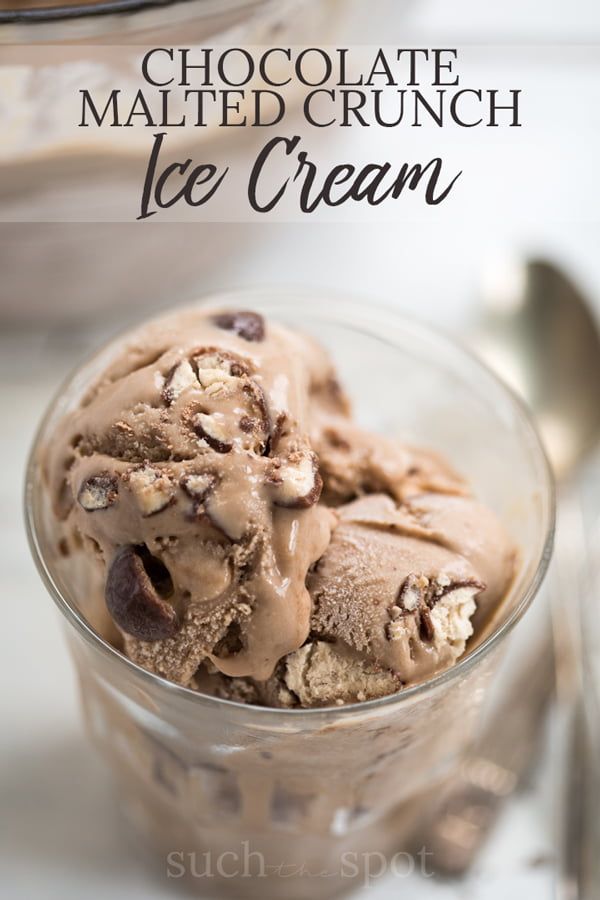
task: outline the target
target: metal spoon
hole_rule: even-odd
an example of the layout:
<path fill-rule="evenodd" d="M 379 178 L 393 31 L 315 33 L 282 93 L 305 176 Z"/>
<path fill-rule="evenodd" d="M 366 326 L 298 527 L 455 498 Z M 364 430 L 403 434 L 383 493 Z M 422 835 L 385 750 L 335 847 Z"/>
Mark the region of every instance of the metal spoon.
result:
<path fill-rule="evenodd" d="M 548 627 L 508 688 L 500 714 L 502 729 L 497 728 L 497 717 L 488 725 L 471 757 L 465 761 L 461 777 L 450 789 L 442 808 L 430 822 L 424 837 L 438 871 L 460 876 L 471 866 L 501 808 L 504 797 L 512 792 L 537 756 L 542 724 L 553 692 L 552 661 L 556 661 L 557 685 L 564 706 L 574 706 L 580 687 L 578 672 L 579 651 L 577 627 L 566 633 L 564 616 L 559 616 L 565 594 L 560 584 L 568 583 L 571 595 L 581 562 L 581 513 L 573 487 L 576 470 L 600 438 L 600 333 L 584 297 L 559 269 L 542 259 L 519 264 L 511 263 L 487 271 L 484 285 L 485 329 L 475 348 L 502 377 L 524 398 L 533 411 L 562 490 L 559 511 L 567 520 L 559 531 L 555 551 L 555 571 L 561 575 L 553 612 L 553 630 Z M 582 897 L 580 862 L 580 805 L 582 785 L 573 781 L 569 786 L 568 826 L 561 838 L 561 880 L 564 900 Z M 572 773 L 581 767 L 571 754 L 580 752 L 581 734 L 575 731 L 570 756 Z M 578 715 L 573 718 L 575 728 L 583 718 Z"/>
<path fill-rule="evenodd" d="M 563 808 L 560 823 L 558 900 L 577 900 L 588 896 L 586 885 L 587 859 L 590 849 L 583 837 L 590 781 L 588 744 L 581 698 L 584 686 L 581 665 L 580 622 L 573 607 L 565 611 L 565 598 L 583 591 L 581 572 L 585 556 L 585 532 L 577 480 L 578 469 L 600 439 L 600 334 L 596 320 L 582 294 L 560 270 L 546 261 L 536 260 L 523 265 L 510 265 L 488 275 L 485 297 L 488 316 L 487 359 L 529 404 L 545 443 L 560 486 L 554 572 L 553 615 L 556 680 L 563 735 L 563 762 L 567 771 L 563 786 Z"/>
<path fill-rule="evenodd" d="M 557 476 L 561 481 L 571 474 L 600 437 L 600 337 L 597 324 L 583 295 L 560 270 L 547 261 L 534 260 L 524 264 L 504 264 L 486 272 L 483 298 L 486 309 L 485 333 L 478 349 L 491 365 L 525 400 L 533 412 Z"/>

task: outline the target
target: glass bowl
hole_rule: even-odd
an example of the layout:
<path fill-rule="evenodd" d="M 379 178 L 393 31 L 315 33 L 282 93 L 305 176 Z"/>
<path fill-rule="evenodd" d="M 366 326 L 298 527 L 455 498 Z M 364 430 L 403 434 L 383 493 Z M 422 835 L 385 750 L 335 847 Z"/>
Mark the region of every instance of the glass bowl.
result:
<path fill-rule="evenodd" d="M 491 634 L 484 635 L 455 666 L 425 682 L 382 699 L 344 707 L 304 710 L 269 709 L 217 699 L 174 685 L 136 666 L 96 634 L 82 614 L 86 592 L 85 571 L 61 557 L 41 473 L 40 453 L 61 416 L 78 401 L 127 336 L 111 343 L 71 376 L 50 407 L 34 443 L 27 473 L 26 516 L 32 551 L 42 577 L 63 618 L 80 685 L 88 732 L 113 769 L 122 805 L 152 849 L 162 879 L 185 878 L 200 892 L 233 891 L 237 897 L 329 897 L 363 881 L 375 857 L 380 861 L 407 850 L 423 816 L 474 741 L 508 637 L 538 591 L 550 556 L 554 518 L 553 486 L 546 458 L 530 419 L 521 403 L 490 371 L 449 338 L 393 312 L 317 292 L 248 292 L 209 298 L 212 306 L 254 308 L 294 328 L 314 334 L 330 351 L 362 425 L 440 451 L 469 478 L 477 495 L 500 515 L 520 546 L 520 567 Z"/>
<path fill-rule="evenodd" d="M 105 43 L 145 40 L 151 45 L 155 38 L 162 37 L 162 46 L 187 37 L 188 41 L 208 39 L 242 23 L 248 23 L 258 12 L 265 13 L 268 7 L 283 6 L 272 0 L 96 0 L 76 0 L 54 3 L 50 0 L 0 0 L 0 43 L 61 43 L 67 41 L 101 41 Z M 289 8 L 291 0 L 285 0 Z"/>
<path fill-rule="evenodd" d="M 140 72 L 141 57 L 151 47 L 186 47 L 192 54 L 201 48 L 283 46 L 334 42 L 334 28 L 344 11 L 344 0 L 174 0 L 170 2 L 126 0 L 51 6 L 51 0 L 42 0 L 44 8 L 30 8 L 19 0 L 0 0 L 0 88 L 2 95 L 0 162 L 0 317 L 19 323 L 26 321 L 63 323 L 105 316 L 107 309 L 141 307 L 147 312 L 175 291 L 180 302 L 206 289 L 205 275 L 219 265 L 230 248 L 222 228 L 136 221 L 142 182 L 152 144 L 147 128 L 80 128 L 80 89 L 89 89 L 98 98 L 118 86 L 124 96 L 133 97 L 138 89 L 149 89 Z M 200 153 L 220 168 L 230 164 L 233 150 L 253 159 L 258 128 L 220 128 L 213 120 L 204 127 L 170 128 L 169 143 L 174 153 L 197 158 Z M 254 98 L 249 92 L 241 111 L 250 109 Z M 247 89 L 260 88 L 261 82 L 257 74 Z"/>

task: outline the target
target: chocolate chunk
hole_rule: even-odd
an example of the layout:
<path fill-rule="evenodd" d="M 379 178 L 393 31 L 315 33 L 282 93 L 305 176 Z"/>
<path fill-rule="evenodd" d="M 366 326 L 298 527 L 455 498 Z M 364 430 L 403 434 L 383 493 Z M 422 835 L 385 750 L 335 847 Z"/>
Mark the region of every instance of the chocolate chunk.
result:
<path fill-rule="evenodd" d="M 118 495 L 118 481 L 116 476 L 104 472 L 92 476 L 85 480 L 80 486 L 77 499 L 82 508 L 89 512 L 106 509 L 111 506 L 117 501 Z"/>
<path fill-rule="evenodd" d="M 199 413 L 194 416 L 192 423 L 195 432 L 213 449 L 219 453 L 227 453 L 231 451 L 233 447 L 233 443 L 228 439 L 228 435 L 223 422 L 219 420 L 218 414 L 212 414 Z"/>
<path fill-rule="evenodd" d="M 318 503 L 322 488 L 322 480 L 319 474 L 317 459 L 314 453 L 310 451 L 294 451 L 283 459 L 274 459 L 267 474 L 267 482 L 271 487 L 273 502 L 278 506 L 293 508 L 306 508 Z"/>
<path fill-rule="evenodd" d="M 219 535 L 231 542 L 238 542 L 243 538 L 246 525 L 242 518 L 227 514 L 227 508 L 221 505 L 218 493 L 213 492 L 209 492 L 204 499 L 200 508 L 201 516 L 206 519 Z"/>
<path fill-rule="evenodd" d="M 143 517 L 151 516 L 161 511 L 171 504 L 174 500 L 175 486 L 167 474 L 148 465 L 130 471 L 126 477 L 139 509 Z"/>
<path fill-rule="evenodd" d="M 244 382 L 242 388 L 248 413 L 242 419 L 239 424 L 241 430 L 254 438 L 251 447 L 256 453 L 263 454 L 267 448 L 271 429 L 271 421 L 267 403 L 263 389 L 254 379 L 249 379 Z"/>
<path fill-rule="evenodd" d="M 239 378 L 250 373 L 248 363 L 238 356 L 232 353 L 213 347 L 208 347 L 194 351 L 192 360 L 199 377 L 203 370 L 218 370 L 234 377 Z"/>
<path fill-rule="evenodd" d="M 453 582 L 449 576 L 441 574 L 436 578 L 428 578 L 422 575 L 411 574 L 404 581 L 399 591 L 398 602 L 403 611 L 413 612 L 420 607 L 427 607 L 431 609 L 447 594 L 465 587 L 473 588 L 477 592 L 484 590 L 486 585 L 476 579 L 466 579 Z"/>
<path fill-rule="evenodd" d="M 288 421 L 287 413 L 281 411 L 277 416 L 268 440 L 268 445 L 266 449 L 267 455 L 276 452 L 280 441 L 285 434 Z"/>
<path fill-rule="evenodd" d="M 204 521 L 210 524 L 220 536 L 230 539 L 219 522 L 215 520 L 210 504 L 214 498 L 214 491 L 219 481 L 218 477 L 211 473 L 188 473 L 181 478 L 180 485 L 185 494 L 193 501 L 187 513 L 188 520 Z"/>
<path fill-rule="evenodd" d="M 189 361 L 185 359 L 178 364 L 167 374 L 162 391 L 162 396 L 165 403 L 169 406 L 188 388 L 199 384 L 196 375 Z"/>
<path fill-rule="evenodd" d="M 223 453 L 229 452 L 235 446 L 260 454 L 264 453 L 271 427 L 268 406 L 262 387 L 250 374 L 250 367 L 238 357 L 213 348 L 206 348 L 195 352 L 193 359 L 200 388 L 203 395 L 201 408 L 192 416 L 190 424 L 196 433 L 218 452 Z"/>
<path fill-rule="evenodd" d="M 209 473 L 188 473 L 180 478 L 180 485 L 182 489 L 190 498 L 196 502 L 200 502 L 205 499 L 208 494 L 213 488 L 216 482 L 216 477 Z"/>
<path fill-rule="evenodd" d="M 245 415 L 243 415 L 238 422 L 238 426 L 240 430 L 247 434 L 253 434 L 257 429 L 259 424 L 256 418 Z"/>
<path fill-rule="evenodd" d="M 216 315 L 213 320 L 218 327 L 227 330 L 232 331 L 240 337 L 251 342 L 259 342 L 263 340 L 265 335 L 264 320 L 262 316 L 254 312 L 248 311 L 237 311 L 233 312 L 226 312 Z"/>
<path fill-rule="evenodd" d="M 173 636 L 180 628 L 175 608 L 167 600 L 173 593 L 173 584 L 168 571 L 161 561 L 150 554 L 146 547 L 126 546 L 116 554 L 108 571 L 105 588 L 105 597 L 108 610 L 116 624 L 129 635 L 143 641 L 163 640 Z"/>
<path fill-rule="evenodd" d="M 430 587 L 430 582 L 428 578 L 422 575 L 410 574 L 405 579 L 401 586 L 398 596 L 397 607 L 393 608 L 400 608 L 403 613 L 414 613 L 417 609 L 426 604 Z"/>
<path fill-rule="evenodd" d="M 198 370 L 198 380 L 201 386 L 206 392 L 208 396 L 213 397 L 221 398 L 229 396 L 238 389 L 239 381 L 239 376 L 235 376 L 223 369 L 219 368 L 214 369 L 212 368 L 200 367 Z"/>
<path fill-rule="evenodd" d="M 478 591 L 482 590 L 484 586 L 481 582 L 471 579 L 459 581 L 452 581 L 450 577 L 442 573 L 436 578 L 429 578 L 421 574 L 410 574 L 404 581 L 399 592 L 397 602 L 389 610 L 391 622 L 387 627 L 387 635 L 390 640 L 395 638 L 397 620 L 410 615 L 414 616 L 419 628 L 420 637 L 423 642 L 431 642 L 435 635 L 434 624 L 431 615 L 431 611 L 442 598 L 453 591 L 468 587 Z"/>
<path fill-rule="evenodd" d="M 466 579 L 458 581 L 451 581 L 448 577 L 440 576 L 433 586 L 433 590 L 430 598 L 428 598 L 428 605 L 431 607 L 449 593 L 464 588 L 473 588 L 476 594 L 486 589 L 486 585 L 482 581 L 474 579 Z"/>
<path fill-rule="evenodd" d="M 419 634 L 422 641 L 430 643 L 433 639 L 435 634 L 433 622 L 429 608 L 425 607 L 420 610 L 419 629 Z"/>

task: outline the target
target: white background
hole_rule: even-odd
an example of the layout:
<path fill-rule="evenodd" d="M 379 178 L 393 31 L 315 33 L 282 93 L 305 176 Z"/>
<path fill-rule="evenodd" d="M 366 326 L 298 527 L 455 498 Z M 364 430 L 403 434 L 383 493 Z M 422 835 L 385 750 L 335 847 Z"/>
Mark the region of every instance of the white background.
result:
<path fill-rule="evenodd" d="M 45 326 L 30 325 L 25 334 L 3 327 L 0 339 L 0 401 L 4 414 L 0 435 L 0 541 L 3 616 L 1 665 L 3 669 L 3 712 L 0 802 L 6 837 L 2 843 L 0 894 L 13 900 L 49 898 L 104 900 L 105 896 L 154 899 L 176 896 L 155 888 L 118 818 L 107 774 L 84 740 L 80 729 L 72 674 L 55 612 L 30 563 L 19 513 L 22 469 L 37 418 L 60 378 L 98 335 L 116 329 L 113 317 L 98 326 L 50 333 Z M 487 260 L 507 251 L 543 253 L 564 263 L 594 299 L 600 298 L 600 227 L 590 222 L 589 210 L 578 219 L 565 196 L 566 216 L 533 223 L 513 218 L 500 224 L 472 222 L 404 225 L 311 225 L 213 226 L 227 237 L 228 253 L 185 290 L 187 294 L 211 288 L 262 283 L 308 283 L 362 292 L 458 331 L 471 327 L 477 312 L 480 276 Z M 552 891 L 555 851 L 552 818 L 556 811 L 556 761 L 548 757 L 525 792 L 511 802 L 468 882 L 459 884 L 386 880 L 364 894 L 376 900 L 393 897 L 488 900 L 548 900 Z M 475 0 L 415 0 L 407 9 L 401 25 L 407 40 L 540 44 L 600 42 L 600 10 L 597 0 L 506 0 L 492 4 Z M 571 174 L 579 191 L 597 174 L 580 168 Z M 377 2 L 371 2 L 373 26 L 364 41 L 377 40 Z M 600 80 L 592 67 L 586 74 L 598 96 Z M 160 298 L 163 304 L 180 299 L 178 293 Z M 581 113 L 597 117 L 600 104 Z M 549 80 L 555 70 L 551 56 L 547 62 Z M 388 3 L 390 22 L 394 22 L 394 5 Z M 69 278 L 67 253 L 62 276 Z M 124 318 L 135 317 L 133 310 L 124 310 Z M 197 228 L 199 242 L 207 232 Z M 555 175 L 562 185 L 564 172 Z"/>

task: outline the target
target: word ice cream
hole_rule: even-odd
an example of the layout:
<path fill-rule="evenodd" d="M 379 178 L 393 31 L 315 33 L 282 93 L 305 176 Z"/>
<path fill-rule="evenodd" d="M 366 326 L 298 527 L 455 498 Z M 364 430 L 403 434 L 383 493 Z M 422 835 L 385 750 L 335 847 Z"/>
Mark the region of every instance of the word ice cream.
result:
<path fill-rule="evenodd" d="M 483 627 L 501 602 L 514 575 L 514 545 L 493 513 L 474 499 L 464 481 L 432 452 L 406 447 L 360 428 L 353 420 L 347 400 L 325 351 L 309 337 L 293 333 L 251 311 L 187 311 L 142 327 L 96 381 L 78 407 L 61 422 L 47 448 L 44 464 L 64 563 L 91 576 L 85 614 L 99 631 L 138 665 L 179 684 L 226 699 L 284 708 L 350 704 L 395 693 L 456 663 L 474 632 Z"/>

